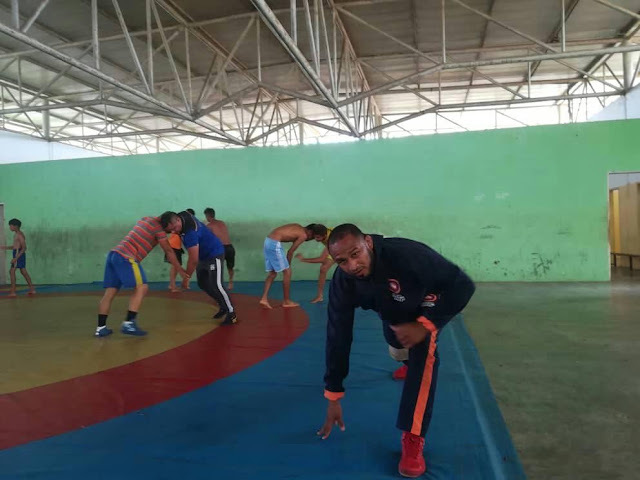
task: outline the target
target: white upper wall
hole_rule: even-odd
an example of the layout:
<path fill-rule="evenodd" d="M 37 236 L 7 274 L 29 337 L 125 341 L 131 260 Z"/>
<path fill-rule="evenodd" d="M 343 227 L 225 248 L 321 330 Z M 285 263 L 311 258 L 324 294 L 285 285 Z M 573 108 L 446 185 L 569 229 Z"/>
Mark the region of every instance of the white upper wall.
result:
<path fill-rule="evenodd" d="M 621 173 L 609 173 L 609 189 L 613 189 L 618 188 L 625 185 L 633 183 L 640 183 L 640 172 L 625 172 Z"/>
<path fill-rule="evenodd" d="M 640 86 L 634 88 L 625 96 L 618 99 L 589 119 L 591 121 L 601 121 L 618 120 L 635 119 L 640 118 Z M 608 183 L 609 189 L 614 189 L 632 183 L 640 183 L 640 172 L 615 172 L 609 174 Z"/>
<path fill-rule="evenodd" d="M 56 142 L 50 142 L 27 135 L 4 131 L 0 131 L 0 164 L 18 163 L 39 161 L 69 159 L 74 158 L 99 157 L 106 156 L 102 153 L 96 152 Z"/>
<path fill-rule="evenodd" d="M 618 99 L 590 118 L 589 121 L 601 121 L 616 120 L 635 119 L 640 118 L 640 87 L 635 87 L 625 96 Z"/>

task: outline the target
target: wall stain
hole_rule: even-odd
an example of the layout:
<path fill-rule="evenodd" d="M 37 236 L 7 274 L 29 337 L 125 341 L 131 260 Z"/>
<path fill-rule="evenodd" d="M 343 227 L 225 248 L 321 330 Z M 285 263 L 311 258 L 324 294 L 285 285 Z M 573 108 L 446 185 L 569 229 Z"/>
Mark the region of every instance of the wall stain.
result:
<path fill-rule="evenodd" d="M 533 269 L 534 276 L 539 277 L 545 275 L 549 271 L 551 266 L 554 262 L 550 259 L 545 259 L 540 253 L 535 252 L 531 253 L 534 258 Z"/>
<path fill-rule="evenodd" d="M 578 256 L 582 264 L 587 264 L 589 261 L 589 259 L 588 255 L 584 251 L 580 251 L 579 253 L 578 251 Z"/>

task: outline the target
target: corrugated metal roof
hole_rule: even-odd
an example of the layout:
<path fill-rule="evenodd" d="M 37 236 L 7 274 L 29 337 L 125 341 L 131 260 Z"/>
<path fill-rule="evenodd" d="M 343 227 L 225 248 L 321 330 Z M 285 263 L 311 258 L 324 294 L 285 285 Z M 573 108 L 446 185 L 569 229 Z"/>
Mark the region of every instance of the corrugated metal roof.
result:
<path fill-rule="evenodd" d="M 298 117 L 317 121 L 337 116 L 335 110 L 294 97 L 313 96 L 319 103 L 327 103 L 289 51 L 260 19 L 251 0 L 156 0 L 157 13 L 171 47 L 168 55 L 154 18 L 152 27 L 154 103 L 135 93 L 148 94 L 126 41 L 112 0 L 98 0 L 101 72 L 118 82 L 136 89 L 132 92 L 99 80 L 95 76 L 41 52 L 8 35 L 0 34 L 0 80 L 4 109 L 43 105 L 44 101 L 69 103 L 70 107 L 51 110 L 50 125 L 56 129 L 68 123 L 64 136 L 91 135 L 107 131 L 150 131 L 174 128 L 218 136 L 227 131 L 243 140 L 255 111 L 263 122 L 257 132 Z M 314 69 L 312 45 L 319 38 L 320 79 L 338 102 L 343 102 L 363 89 L 362 71 L 369 88 L 377 88 L 442 62 L 441 0 L 311 0 L 310 22 L 320 24 L 320 34 L 311 40 L 303 1 L 297 1 L 297 47 Z M 438 104 L 442 106 L 507 101 L 524 96 L 545 97 L 564 95 L 570 85 L 580 84 L 585 91 L 610 92 L 619 87 L 623 76 L 622 55 L 615 55 L 593 74 L 592 85 L 585 85 L 583 72 L 592 70 L 602 59 L 596 55 L 555 61 L 499 64 L 439 71 L 420 76 L 373 97 L 379 115 L 411 114 Z M 474 62 L 560 51 L 561 4 L 556 0 L 447 0 L 444 14 L 447 63 Z M 44 9 L 28 32 L 29 37 L 96 68 L 92 47 L 91 3 L 72 0 L 54 0 Z M 567 0 L 566 51 L 603 49 L 633 38 L 639 23 L 634 17 L 592 1 Z M 148 81 L 146 1 L 118 2 L 144 75 Z M 40 111 L 4 115 L 22 128 L 43 128 L 44 114 Z M 268 1 L 277 19 L 292 36 L 290 0 Z M 254 84 L 256 88 L 199 118 L 193 108 L 205 109 Z M 36 11 L 40 0 L 20 0 L 21 25 Z M 0 0 L 0 23 L 12 25 L 11 0 Z M 640 0 L 616 0 L 616 5 L 634 12 L 640 11 Z M 170 108 L 184 112 L 184 118 L 173 119 L 150 111 Z M 317 2 L 324 6 L 327 38 L 322 27 L 322 18 L 312 9 Z M 74 103 L 101 99 L 117 102 L 74 107 Z M 115 105 L 130 104 L 147 110 L 139 114 Z M 187 99 L 186 106 L 172 67 L 172 59 Z M 343 44 L 342 26 L 356 57 Z M 259 107 L 255 107 L 259 77 L 262 82 Z M 112 127 L 97 124 L 106 116 Z M 339 86 L 332 82 L 331 73 L 340 77 Z M 339 58 L 334 58 L 334 30 Z M 358 108 L 340 110 L 351 116 Z M 216 88 L 203 88 L 205 79 Z M 421 98 L 406 89 L 419 89 Z M 279 112 L 273 113 L 276 94 Z M 23 52 L 18 61 L 12 52 Z M 249 24 L 244 40 L 238 40 Z M 333 25 L 335 4 L 335 17 L 341 24 Z M 201 92 L 205 98 L 198 104 Z"/>

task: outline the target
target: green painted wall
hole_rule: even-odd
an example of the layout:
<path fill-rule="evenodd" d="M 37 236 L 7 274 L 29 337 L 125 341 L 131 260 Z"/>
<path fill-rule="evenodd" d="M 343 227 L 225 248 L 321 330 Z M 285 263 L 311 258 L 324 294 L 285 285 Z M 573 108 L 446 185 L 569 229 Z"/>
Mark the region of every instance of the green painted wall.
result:
<path fill-rule="evenodd" d="M 29 245 L 29 270 L 37 283 L 71 283 L 101 280 L 105 255 L 141 216 L 192 207 L 201 218 L 204 207 L 212 206 L 229 226 L 238 253 L 237 280 L 263 279 L 262 241 L 273 227 L 290 222 L 356 223 L 367 231 L 413 238 L 426 242 L 462 266 L 478 281 L 518 281 L 607 280 L 609 275 L 607 227 L 607 172 L 640 169 L 640 160 L 636 145 L 640 121 L 623 121 L 478 132 L 318 146 L 216 150 L 6 165 L 0 166 L 0 201 L 6 204 L 5 218 L 20 217 Z M 143 263 L 151 281 L 165 279 L 167 271 L 159 248 Z M 294 279 L 315 279 L 318 267 L 295 264 Z M 303 253 L 312 254 L 322 250 L 315 242 L 304 245 Z"/>

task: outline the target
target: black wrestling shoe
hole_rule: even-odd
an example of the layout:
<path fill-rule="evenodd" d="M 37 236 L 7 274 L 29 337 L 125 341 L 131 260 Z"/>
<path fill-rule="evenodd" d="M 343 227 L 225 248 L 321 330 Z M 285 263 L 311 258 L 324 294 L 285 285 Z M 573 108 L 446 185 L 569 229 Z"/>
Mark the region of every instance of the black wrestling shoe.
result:
<path fill-rule="evenodd" d="M 214 314 L 212 318 L 217 319 L 219 319 L 227 315 L 228 311 L 224 309 L 220 309 L 216 314 Z"/>
<path fill-rule="evenodd" d="M 235 312 L 228 312 L 225 319 L 221 325 L 232 325 L 236 323 L 237 321 L 237 317 Z"/>

